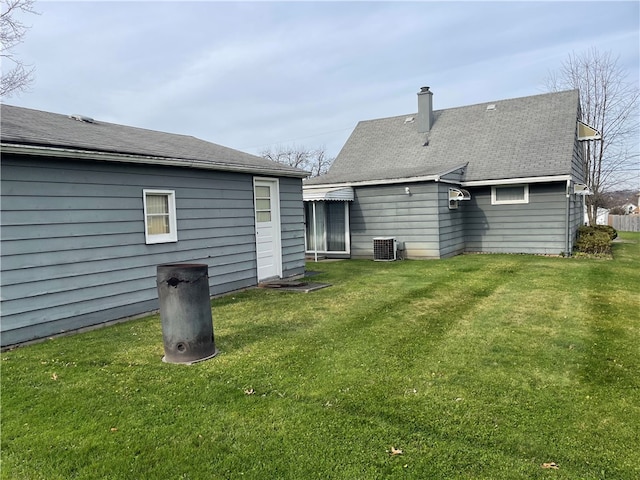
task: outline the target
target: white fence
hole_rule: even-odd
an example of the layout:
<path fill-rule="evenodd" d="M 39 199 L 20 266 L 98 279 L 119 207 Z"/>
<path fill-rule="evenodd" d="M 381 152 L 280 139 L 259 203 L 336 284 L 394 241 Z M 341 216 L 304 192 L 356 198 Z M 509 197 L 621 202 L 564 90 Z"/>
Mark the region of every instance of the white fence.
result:
<path fill-rule="evenodd" d="M 613 227 L 618 231 L 633 232 L 640 232 L 640 215 L 608 215 L 608 224 Z"/>

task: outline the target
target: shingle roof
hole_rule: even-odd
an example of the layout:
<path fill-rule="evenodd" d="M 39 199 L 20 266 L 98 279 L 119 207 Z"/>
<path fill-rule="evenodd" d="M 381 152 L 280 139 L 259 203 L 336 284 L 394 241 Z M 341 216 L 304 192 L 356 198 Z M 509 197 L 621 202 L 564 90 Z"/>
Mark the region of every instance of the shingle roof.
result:
<path fill-rule="evenodd" d="M 578 91 L 574 90 L 498 101 L 434 111 L 434 122 L 430 133 L 420 135 L 413 120 L 417 113 L 359 122 L 326 175 L 309 180 L 305 184 L 309 185 L 388 180 L 441 174 L 468 162 L 463 181 L 493 180 L 570 174 L 579 105 Z M 487 105 L 495 105 L 495 109 L 487 109 Z"/>
<path fill-rule="evenodd" d="M 142 157 L 149 157 L 143 162 L 151 164 L 157 163 L 158 158 L 171 159 L 190 167 L 236 169 L 242 171 L 262 172 L 286 176 L 305 177 L 306 173 L 298 169 L 243 152 L 185 135 L 173 134 L 98 121 L 93 123 L 77 120 L 64 115 L 2 104 L 1 109 L 1 140 L 3 145 L 14 144 L 25 146 L 57 148 Z"/>

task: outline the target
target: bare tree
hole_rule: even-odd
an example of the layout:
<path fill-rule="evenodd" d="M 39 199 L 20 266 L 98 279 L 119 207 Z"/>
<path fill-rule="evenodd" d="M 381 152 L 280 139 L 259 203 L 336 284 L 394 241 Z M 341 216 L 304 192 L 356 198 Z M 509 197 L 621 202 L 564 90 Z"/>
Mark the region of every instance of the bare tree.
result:
<path fill-rule="evenodd" d="M 25 90 L 32 82 L 34 68 L 26 65 L 20 60 L 13 55 L 12 49 L 22 42 L 28 27 L 20 21 L 17 17 L 20 13 L 37 13 L 33 8 L 34 0 L 1 0 L 2 9 L 0 15 L 0 54 L 2 61 L 2 73 L 0 91 L 0 96 L 3 97 L 9 96 L 13 93 Z"/>
<path fill-rule="evenodd" d="M 597 211 L 603 200 L 603 193 L 636 177 L 637 184 L 639 154 L 637 150 L 639 93 L 638 85 L 627 81 L 627 73 L 618 63 L 618 58 L 613 58 L 611 52 L 600 52 L 595 47 L 581 54 L 571 53 L 558 72 L 551 73 L 547 81 L 548 88 L 553 91 L 572 89 L 579 89 L 580 97 L 582 121 L 597 129 L 601 134 L 601 140 L 589 141 L 585 149 L 585 178 L 594 195 L 586 197 L 587 211 L 590 224 L 594 225 Z"/>
<path fill-rule="evenodd" d="M 303 146 L 290 145 L 292 146 L 278 146 L 273 150 L 269 149 L 262 151 L 260 155 L 264 158 L 294 167 L 302 169 L 310 172 L 310 177 L 320 176 L 326 173 L 331 165 L 334 159 L 327 157 L 325 147 L 323 146 L 313 149 L 308 149 Z"/>

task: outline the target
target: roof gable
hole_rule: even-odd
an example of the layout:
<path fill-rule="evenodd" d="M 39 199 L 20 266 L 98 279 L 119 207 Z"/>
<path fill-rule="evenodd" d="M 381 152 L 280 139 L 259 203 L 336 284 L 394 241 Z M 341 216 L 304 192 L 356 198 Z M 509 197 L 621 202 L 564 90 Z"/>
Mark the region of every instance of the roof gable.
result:
<path fill-rule="evenodd" d="M 190 136 L 162 132 L 98 121 L 83 121 L 81 117 L 70 116 L 2 104 L 1 109 L 1 128 L 3 148 L 8 145 L 14 145 L 22 147 L 38 147 L 50 152 L 55 149 L 102 154 L 101 158 L 114 158 L 118 156 L 125 158 L 141 157 L 143 163 L 154 164 L 163 163 L 160 159 L 171 159 L 174 164 L 198 168 L 236 170 L 287 176 L 306 177 L 307 173 L 295 168 Z"/>
<path fill-rule="evenodd" d="M 418 133 L 415 123 L 416 113 L 392 117 L 359 122 L 326 175 L 309 180 L 306 184 L 351 183 L 438 175 L 458 165 L 467 163 L 463 181 L 494 180 L 570 174 L 579 106 L 578 90 L 497 101 L 435 111 L 432 129 L 426 134 Z"/>

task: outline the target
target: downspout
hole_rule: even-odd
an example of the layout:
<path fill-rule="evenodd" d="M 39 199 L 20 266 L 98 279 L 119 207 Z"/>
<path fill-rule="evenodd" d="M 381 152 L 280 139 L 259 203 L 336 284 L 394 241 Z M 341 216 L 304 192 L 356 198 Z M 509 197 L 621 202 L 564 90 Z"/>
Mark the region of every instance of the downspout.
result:
<path fill-rule="evenodd" d="M 567 257 L 571 257 L 571 237 L 570 219 L 571 189 L 571 180 L 568 179 L 566 186 L 566 196 L 567 200 L 566 209 L 566 220 L 565 218 L 566 226 L 566 237 L 565 254 Z"/>

